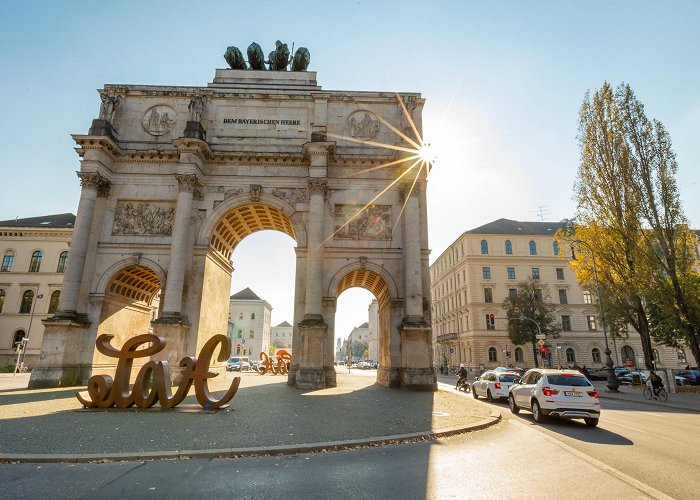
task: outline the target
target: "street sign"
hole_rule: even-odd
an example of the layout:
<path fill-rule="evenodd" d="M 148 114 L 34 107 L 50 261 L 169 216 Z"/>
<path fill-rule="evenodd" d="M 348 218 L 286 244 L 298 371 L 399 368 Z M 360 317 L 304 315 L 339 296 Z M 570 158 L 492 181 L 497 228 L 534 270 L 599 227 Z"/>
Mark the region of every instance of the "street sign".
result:
<path fill-rule="evenodd" d="M 545 334 L 538 334 L 540 333 L 536 334 L 536 339 L 540 339 L 544 340 L 546 338 Z"/>
<path fill-rule="evenodd" d="M 245 339 L 241 339 L 241 343 L 244 344 L 245 344 Z"/>
<path fill-rule="evenodd" d="M 449 350 L 450 353 L 454 353 L 455 351 L 454 347 L 450 347 Z"/>
<path fill-rule="evenodd" d="M 540 346 L 544 346 L 545 345 L 545 341 L 541 339 L 537 342 Z"/>
<path fill-rule="evenodd" d="M 569 345 L 565 342 L 557 342 L 557 347 L 563 347 Z"/>

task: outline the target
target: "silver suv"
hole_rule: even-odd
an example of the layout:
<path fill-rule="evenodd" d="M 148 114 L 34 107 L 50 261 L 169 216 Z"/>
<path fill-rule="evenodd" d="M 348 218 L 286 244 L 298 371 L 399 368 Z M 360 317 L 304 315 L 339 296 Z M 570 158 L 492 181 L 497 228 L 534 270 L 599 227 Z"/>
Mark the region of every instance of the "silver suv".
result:
<path fill-rule="evenodd" d="M 598 393 L 585 376 L 574 370 L 538 369 L 532 369 L 525 373 L 520 381 L 513 384 L 509 390 L 508 401 L 512 413 L 517 414 L 522 409 L 530 410 L 536 423 L 542 423 L 546 416 L 573 419 L 583 418 L 587 426 L 594 427 L 598 425 L 601 407 Z"/>

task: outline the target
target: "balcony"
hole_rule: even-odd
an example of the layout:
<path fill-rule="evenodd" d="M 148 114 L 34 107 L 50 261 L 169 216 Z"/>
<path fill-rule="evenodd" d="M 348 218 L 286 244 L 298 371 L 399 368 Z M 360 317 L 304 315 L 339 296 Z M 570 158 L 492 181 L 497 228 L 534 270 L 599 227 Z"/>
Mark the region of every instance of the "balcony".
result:
<path fill-rule="evenodd" d="M 447 333 L 445 334 L 437 335 L 436 342 L 441 343 L 450 341 L 454 340 L 458 340 L 460 334 L 456 333 Z"/>

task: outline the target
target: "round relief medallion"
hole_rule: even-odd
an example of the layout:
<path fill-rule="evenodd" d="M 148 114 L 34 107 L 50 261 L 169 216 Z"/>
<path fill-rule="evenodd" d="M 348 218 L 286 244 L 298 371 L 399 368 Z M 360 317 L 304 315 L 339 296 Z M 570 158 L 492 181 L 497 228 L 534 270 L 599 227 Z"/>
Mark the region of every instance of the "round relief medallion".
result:
<path fill-rule="evenodd" d="M 174 128 L 176 121 L 176 114 L 174 109 L 166 105 L 157 105 L 152 107 L 144 114 L 142 122 L 144 129 L 150 134 L 154 136 L 160 136 L 168 133 Z"/>
<path fill-rule="evenodd" d="M 363 110 L 359 110 L 352 113 L 348 118 L 346 122 L 346 129 L 349 135 L 352 137 L 360 139 L 371 139 L 377 136 L 380 128 L 380 122 L 373 112 Z"/>

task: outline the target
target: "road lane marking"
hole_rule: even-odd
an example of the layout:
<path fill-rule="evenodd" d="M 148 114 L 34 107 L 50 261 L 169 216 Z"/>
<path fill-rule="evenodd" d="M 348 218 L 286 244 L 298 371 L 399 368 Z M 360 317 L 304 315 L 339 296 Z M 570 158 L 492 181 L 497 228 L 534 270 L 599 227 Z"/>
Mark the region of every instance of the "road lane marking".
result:
<path fill-rule="evenodd" d="M 653 498 L 660 500 L 674 500 L 673 498 L 647 484 L 640 481 L 628 475 L 623 472 L 600 461 L 570 446 L 547 434 L 542 430 L 515 420 L 508 420 L 513 424 L 518 425 L 526 429 L 568 452 L 609 474 L 625 482 Z"/>

